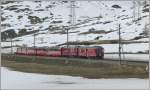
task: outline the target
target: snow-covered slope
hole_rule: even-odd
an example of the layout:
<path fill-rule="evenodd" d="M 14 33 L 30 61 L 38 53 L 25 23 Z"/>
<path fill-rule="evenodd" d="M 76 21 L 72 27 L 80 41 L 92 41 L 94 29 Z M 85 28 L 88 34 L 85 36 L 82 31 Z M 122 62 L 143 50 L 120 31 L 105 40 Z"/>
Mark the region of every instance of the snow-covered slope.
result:
<path fill-rule="evenodd" d="M 122 39 L 126 40 L 130 40 L 132 39 L 140 41 L 148 41 L 148 39 L 145 32 L 147 32 L 148 28 L 148 13 L 147 9 L 148 7 L 144 1 L 141 1 L 138 5 L 137 1 L 134 5 L 132 1 L 78 1 L 74 3 L 76 4 L 76 6 L 75 10 L 76 18 L 76 28 L 68 32 L 72 32 L 68 36 L 70 37 L 69 41 L 75 41 L 100 40 L 111 40 L 118 39 L 118 25 L 120 22 L 121 26 L 121 33 Z M 58 44 L 65 43 L 66 41 L 66 36 L 64 27 L 69 26 L 70 24 L 70 2 L 64 1 L 48 1 L 35 2 L 27 1 L 22 1 L 24 2 L 19 2 L 5 3 L 1 5 L 2 7 L 2 17 L 3 19 L 2 23 L 3 29 L 2 27 L 2 32 L 5 32 L 9 30 L 14 30 L 18 35 L 20 30 L 25 29 L 29 32 L 33 31 L 34 30 L 40 30 L 37 32 L 36 39 L 36 46 L 54 46 Z M 146 43 L 143 43 L 139 44 L 130 44 L 124 45 L 124 51 L 129 52 L 136 52 L 140 51 L 144 52 L 149 49 L 148 48 L 148 44 Z M 20 40 L 22 41 L 15 42 L 14 45 L 21 45 L 25 44 L 28 46 L 33 46 L 33 34 L 35 33 L 31 33 L 31 34 L 18 37 L 15 37 L 14 40 Z M 104 47 L 106 52 L 117 52 L 118 50 L 118 45 L 116 44 L 108 44 L 106 45 L 104 44 L 100 46 Z M 106 33 L 92 33 L 88 31 L 102 31 Z M 10 44 L 11 43 L 2 42 L 2 46 L 6 46 Z"/>

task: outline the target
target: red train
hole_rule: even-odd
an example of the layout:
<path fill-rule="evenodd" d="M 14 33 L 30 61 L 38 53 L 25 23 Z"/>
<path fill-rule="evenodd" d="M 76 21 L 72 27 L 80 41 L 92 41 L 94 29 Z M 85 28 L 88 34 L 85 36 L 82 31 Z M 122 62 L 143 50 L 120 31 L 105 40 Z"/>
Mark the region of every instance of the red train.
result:
<path fill-rule="evenodd" d="M 25 55 L 34 56 L 32 55 L 40 56 L 44 56 L 59 57 L 75 57 L 90 58 L 98 58 L 103 59 L 104 57 L 104 48 L 100 46 L 88 47 L 83 47 L 77 46 L 79 47 L 72 47 L 66 48 L 68 47 L 50 48 L 39 48 L 27 47 L 23 47 L 17 48 L 17 50 L 16 54 L 19 55 Z"/>

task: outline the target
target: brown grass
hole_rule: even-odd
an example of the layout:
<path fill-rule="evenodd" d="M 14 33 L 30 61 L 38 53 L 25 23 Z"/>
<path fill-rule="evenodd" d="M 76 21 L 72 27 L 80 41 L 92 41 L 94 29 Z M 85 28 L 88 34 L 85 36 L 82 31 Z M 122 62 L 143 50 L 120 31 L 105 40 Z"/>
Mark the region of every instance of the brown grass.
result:
<path fill-rule="evenodd" d="M 70 62 L 67 64 L 65 64 L 65 61 L 61 60 L 56 60 L 42 59 L 38 59 L 35 61 L 34 61 L 30 58 L 24 58 L 26 57 L 19 58 L 21 57 L 16 57 L 16 59 L 13 59 L 9 60 L 5 58 L 2 58 L 2 66 L 12 68 L 10 69 L 24 72 L 36 73 L 49 74 L 63 75 L 80 76 L 90 78 L 148 78 L 148 71 L 145 70 L 145 66 L 136 66 L 138 65 L 131 66 L 125 65 L 119 66 L 121 65 L 116 65 L 102 64 L 104 63 L 98 64 L 94 64 L 79 62 Z"/>

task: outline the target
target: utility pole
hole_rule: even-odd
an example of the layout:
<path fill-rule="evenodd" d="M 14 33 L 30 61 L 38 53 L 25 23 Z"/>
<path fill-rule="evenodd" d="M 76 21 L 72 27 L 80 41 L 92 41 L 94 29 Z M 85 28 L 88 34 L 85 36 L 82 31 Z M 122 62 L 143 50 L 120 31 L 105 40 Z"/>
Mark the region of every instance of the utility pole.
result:
<path fill-rule="evenodd" d="M 1 41 L 1 18 L 0 19 L 0 43 Z M 1 49 L 2 51 L 1 46 L 1 42 L 0 45 L 0 65 L 1 63 Z M 0 16 L 1 16 L 2 10 L 0 6 Z M 3 0 L 0 0 L 0 4 L 1 6 L 1 1 Z"/>
<path fill-rule="evenodd" d="M 37 36 L 36 32 L 34 32 L 33 37 L 33 47 L 35 56 L 34 54 L 33 59 L 34 61 L 36 58 L 37 51 L 36 48 L 36 34 Z M 33 31 L 36 31 L 34 27 L 41 25 L 41 23 L 37 24 L 28 25 L 31 26 Z"/>
<path fill-rule="evenodd" d="M 70 1 L 70 28 L 67 28 L 67 50 L 69 47 L 69 30 L 73 30 L 74 29 L 75 21 L 75 17 L 76 19 L 75 14 L 75 7 L 76 9 L 75 5 L 75 1 Z M 68 49 L 68 53 L 69 55 L 69 51 Z"/>
<path fill-rule="evenodd" d="M 11 58 L 13 54 L 13 45 L 12 36 L 10 40 L 12 41 L 10 41 L 11 43 Z"/>
<path fill-rule="evenodd" d="M 119 42 L 118 40 L 119 44 L 119 56 L 120 66 L 121 64 L 121 38 L 120 27 L 120 23 L 119 26 L 119 30 L 118 28 L 119 32 Z"/>
<path fill-rule="evenodd" d="M 69 35 L 68 30 L 70 29 L 66 28 L 67 32 L 67 50 L 69 47 L 69 42 L 68 44 L 69 40 Z M 69 53 L 69 52 L 68 51 L 68 53 Z"/>
<path fill-rule="evenodd" d="M 150 0 L 149 1 L 149 61 L 150 59 Z M 150 60 L 149 62 L 149 66 L 148 64 L 149 70 L 149 78 L 150 76 Z"/>
<path fill-rule="evenodd" d="M 134 0 L 133 2 L 133 21 L 135 21 L 135 6 L 136 2 Z"/>
<path fill-rule="evenodd" d="M 71 1 L 70 6 L 70 22 L 71 28 L 73 28 L 75 24 L 76 15 L 75 14 L 75 10 L 76 6 L 75 5 L 75 1 Z"/>
<path fill-rule="evenodd" d="M 140 19 L 140 1 L 137 1 L 138 4 L 137 8 L 138 7 L 138 20 Z M 139 22 L 139 21 L 138 21 Z"/>
<path fill-rule="evenodd" d="M 75 1 L 70 1 L 70 8 L 69 6 L 70 10 L 70 27 L 69 28 L 65 28 L 65 29 L 67 32 L 67 48 L 68 52 L 67 51 L 68 55 L 71 55 L 69 53 L 70 53 L 69 46 L 69 30 L 74 29 L 75 21 Z M 68 62 L 66 59 L 65 63 L 67 64 Z M 69 57 L 70 56 L 68 56 L 68 57 Z"/>
<path fill-rule="evenodd" d="M 36 41 L 34 40 L 36 40 L 35 36 L 35 32 L 33 36 L 34 38 L 33 42 L 34 48 L 34 54 L 35 54 L 33 58 L 34 61 L 36 58 L 36 48 L 35 44 L 36 46 Z M 34 30 L 34 27 L 31 29 Z"/>

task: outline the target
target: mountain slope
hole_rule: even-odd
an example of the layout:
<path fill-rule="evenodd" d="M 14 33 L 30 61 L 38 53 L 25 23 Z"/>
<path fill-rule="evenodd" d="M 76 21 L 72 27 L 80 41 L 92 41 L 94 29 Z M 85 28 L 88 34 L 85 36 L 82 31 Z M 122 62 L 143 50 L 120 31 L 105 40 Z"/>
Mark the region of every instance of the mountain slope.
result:
<path fill-rule="evenodd" d="M 70 38 L 69 41 L 77 41 L 100 40 L 114 40 L 118 39 L 118 24 L 121 23 L 121 36 L 123 40 L 129 40 L 148 41 L 148 35 L 147 37 L 148 27 L 148 5 L 144 1 L 139 3 L 134 4 L 130 1 L 76 1 L 76 24 L 74 29 L 69 30 L 70 34 L 69 35 Z M 66 41 L 66 34 L 65 27 L 68 27 L 70 24 L 70 2 L 64 1 L 59 2 L 57 1 L 40 1 L 36 2 L 26 1 L 21 2 L 10 2 L 1 4 L 2 10 L 2 27 L 3 25 L 2 32 L 2 40 L 4 41 L 8 39 L 8 37 L 13 37 L 13 40 L 21 40 L 13 44 L 16 45 L 21 45 L 25 44 L 28 46 L 33 46 L 33 34 L 36 33 L 36 46 L 53 46 L 67 42 Z M 124 45 L 124 52 L 136 52 L 140 51 L 144 52 L 148 50 L 148 43 L 142 43 L 140 44 L 130 44 Z M 118 44 L 108 44 L 106 45 L 104 44 L 100 46 L 104 47 L 106 52 L 118 52 Z M 10 42 L 2 42 L 2 46 L 10 45 Z M 136 6 L 135 8 L 132 6 Z M 139 15 L 138 13 L 139 10 Z"/>

